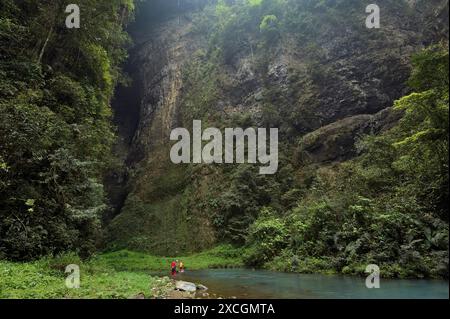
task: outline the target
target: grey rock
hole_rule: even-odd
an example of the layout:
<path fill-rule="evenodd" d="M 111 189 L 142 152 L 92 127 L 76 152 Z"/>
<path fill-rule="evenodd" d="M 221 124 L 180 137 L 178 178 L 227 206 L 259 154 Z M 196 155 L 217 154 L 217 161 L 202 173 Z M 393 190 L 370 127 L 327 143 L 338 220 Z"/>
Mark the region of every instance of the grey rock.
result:
<path fill-rule="evenodd" d="M 176 281 L 176 289 L 182 291 L 190 292 L 194 292 L 197 290 L 197 286 L 193 283 L 184 281 Z"/>

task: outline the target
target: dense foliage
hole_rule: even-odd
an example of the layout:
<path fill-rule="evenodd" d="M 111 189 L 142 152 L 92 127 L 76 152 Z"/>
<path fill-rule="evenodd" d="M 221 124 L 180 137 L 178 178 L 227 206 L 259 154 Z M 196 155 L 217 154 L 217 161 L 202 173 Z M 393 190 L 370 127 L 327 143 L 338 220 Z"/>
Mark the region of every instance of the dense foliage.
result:
<path fill-rule="evenodd" d="M 129 40 L 127 34 L 122 31 L 134 8 L 132 0 L 85 0 L 77 2 L 81 11 L 81 29 L 66 29 L 65 21 L 68 14 L 65 10 L 70 1 L 2 0 L 0 4 L 0 225 L 0 258 L 26 259 L 67 250 L 76 250 L 85 255 L 93 252 L 100 233 L 100 215 L 105 207 L 102 179 L 103 172 L 111 163 L 110 149 L 114 138 L 114 131 L 111 125 L 111 115 L 110 102 L 116 83 L 122 78 L 119 65 L 127 55 L 123 45 Z"/>
<path fill-rule="evenodd" d="M 413 277 L 417 276 L 432 277 L 448 276 L 448 153 L 449 133 L 448 118 L 449 114 L 448 67 L 449 62 L 448 49 L 443 45 L 428 48 L 413 58 L 414 69 L 409 82 L 413 92 L 395 102 L 395 109 L 404 112 L 403 118 L 394 128 L 379 136 L 368 136 L 360 142 L 361 156 L 343 164 L 318 169 L 314 175 L 310 187 L 304 190 L 307 195 L 301 198 L 293 209 L 270 218 L 263 214 L 251 227 L 248 244 L 256 249 L 247 256 L 247 263 L 287 270 L 316 271 L 332 270 L 347 273 L 363 273 L 366 265 L 372 263 L 381 265 L 384 276 Z M 272 248 L 281 234 L 287 238 L 285 247 Z M 268 237 L 260 238 L 261 228 Z"/>
<path fill-rule="evenodd" d="M 412 58 L 413 69 L 409 83 L 411 93 L 395 102 L 395 111 L 405 113 L 398 125 L 384 134 L 365 137 L 358 145 L 358 158 L 341 164 L 323 165 L 308 165 L 302 162 L 302 154 L 295 154 L 295 144 L 306 133 L 320 127 L 322 119 L 317 115 L 318 98 L 323 90 L 339 81 L 339 76 L 325 65 L 318 39 L 341 35 L 346 27 L 354 30 L 347 42 L 362 52 L 389 40 L 387 34 L 367 32 L 358 13 L 364 12 L 364 5 L 357 1 L 255 1 L 217 1 L 194 16 L 194 31 L 208 39 L 208 50 L 198 50 L 184 71 L 183 122 L 188 128 L 193 119 L 202 119 L 206 126 L 227 127 L 275 126 L 280 128 L 280 171 L 274 176 L 260 176 L 254 167 L 239 165 L 232 167 L 191 167 L 184 173 L 193 184 L 180 186 L 177 210 L 183 210 L 183 219 L 190 221 L 196 216 L 209 216 L 215 231 L 216 240 L 247 246 L 246 262 L 249 266 L 268 267 L 281 270 L 363 273 L 366 265 L 373 263 L 381 265 L 384 276 L 417 277 L 425 276 L 439 277 L 448 275 L 448 60 L 448 51 L 444 44 L 431 47 Z M 260 115 L 245 111 L 225 116 L 216 105 L 226 102 L 240 104 L 246 88 L 235 87 L 230 72 L 241 58 L 248 58 L 251 70 L 261 82 L 262 92 L 258 98 L 264 106 Z M 269 78 L 269 69 L 281 46 L 301 48 L 306 70 L 289 69 L 290 77 L 287 89 L 282 89 Z M 385 1 L 392 12 L 412 13 L 403 1 Z M 184 240 L 178 231 L 174 236 L 180 241 Z"/>

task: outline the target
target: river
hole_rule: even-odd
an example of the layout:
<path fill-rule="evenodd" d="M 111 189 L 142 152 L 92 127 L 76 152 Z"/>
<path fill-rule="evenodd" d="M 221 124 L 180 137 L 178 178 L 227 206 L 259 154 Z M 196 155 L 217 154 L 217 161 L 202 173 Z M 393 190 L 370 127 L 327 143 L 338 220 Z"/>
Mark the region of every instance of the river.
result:
<path fill-rule="evenodd" d="M 258 298 L 277 299 L 343 299 L 347 298 L 356 299 L 370 299 L 374 298 L 393 299 L 426 299 L 430 298 L 449 299 L 449 282 L 444 280 L 427 280 L 423 279 L 417 280 L 381 279 L 380 289 L 368 289 L 365 285 L 365 278 L 350 276 L 330 275 L 286 273 L 258 270 L 236 269 L 210 269 L 208 270 L 188 271 L 182 274 L 177 274 L 175 279 L 204 284 L 209 288 L 207 292 L 210 297 L 214 297 L 254 299 Z"/>

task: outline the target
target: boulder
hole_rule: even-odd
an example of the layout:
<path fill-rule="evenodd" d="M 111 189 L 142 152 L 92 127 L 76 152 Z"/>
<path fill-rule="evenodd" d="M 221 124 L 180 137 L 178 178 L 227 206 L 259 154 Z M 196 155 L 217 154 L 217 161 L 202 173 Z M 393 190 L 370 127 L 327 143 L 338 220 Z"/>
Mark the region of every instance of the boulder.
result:
<path fill-rule="evenodd" d="M 190 292 L 194 292 L 197 290 L 197 286 L 193 283 L 184 281 L 176 281 L 175 285 L 177 290 Z"/>

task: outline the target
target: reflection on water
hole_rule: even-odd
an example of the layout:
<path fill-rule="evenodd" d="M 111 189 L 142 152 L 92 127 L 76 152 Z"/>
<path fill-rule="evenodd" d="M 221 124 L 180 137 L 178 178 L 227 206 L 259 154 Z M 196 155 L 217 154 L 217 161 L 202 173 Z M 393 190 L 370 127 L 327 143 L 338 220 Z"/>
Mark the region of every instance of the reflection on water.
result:
<path fill-rule="evenodd" d="M 368 289 L 365 285 L 365 278 L 346 276 L 332 276 L 312 274 L 296 274 L 244 269 L 212 269 L 210 270 L 188 271 L 183 274 L 178 274 L 175 279 L 201 283 L 209 288 L 208 293 L 213 296 L 221 296 L 227 298 L 235 297 L 240 298 L 266 298 L 297 299 L 328 298 L 359 298 L 368 299 L 372 298 L 403 299 L 449 298 L 449 282 L 444 280 L 390 280 L 381 278 L 381 287 L 377 289 Z"/>

